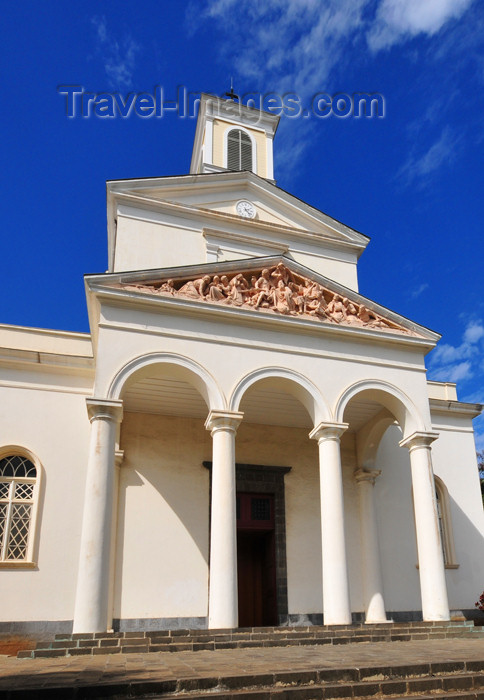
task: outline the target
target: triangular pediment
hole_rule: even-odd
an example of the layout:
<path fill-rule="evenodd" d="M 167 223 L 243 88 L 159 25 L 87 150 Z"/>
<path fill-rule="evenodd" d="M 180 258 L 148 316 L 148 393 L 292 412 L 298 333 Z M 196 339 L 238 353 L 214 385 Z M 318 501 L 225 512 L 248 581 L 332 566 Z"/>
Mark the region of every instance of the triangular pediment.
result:
<path fill-rule="evenodd" d="M 238 202 L 248 200 L 253 206 L 254 218 L 250 220 L 256 223 L 280 226 L 321 235 L 325 238 L 363 250 L 369 241 L 368 237 L 343 224 L 264 179 L 248 171 L 234 172 L 227 171 L 216 173 L 122 181 L 108 183 L 108 190 L 115 197 L 129 197 L 144 201 L 144 206 L 160 204 L 164 203 L 195 210 L 212 212 L 217 216 L 233 217 L 244 222 L 237 209 Z"/>
<path fill-rule="evenodd" d="M 95 281 L 102 286 L 143 297 L 195 303 L 209 307 L 238 309 L 244 312 L 304 320 L 332 327 L 349 328 L 437 340 L 436 334 L 336 283 L 283 256 L 277 256 L 143 272 L 114 274 L 96 276 Z"/>

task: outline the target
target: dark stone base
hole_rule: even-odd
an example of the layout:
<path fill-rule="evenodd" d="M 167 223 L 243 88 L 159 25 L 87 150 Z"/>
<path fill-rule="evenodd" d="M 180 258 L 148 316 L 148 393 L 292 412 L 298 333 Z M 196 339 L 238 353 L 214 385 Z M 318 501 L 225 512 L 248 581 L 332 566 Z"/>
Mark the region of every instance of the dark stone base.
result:
<path fill-rule="evenodd" d="M 208 617 L 174 617 L 172 618 L 153 618 L 113 619 L 113 628 L 115 632 L 129 632 L 167 630 L 206 630 L 208 626 Z M 73 620 L 50 621 L 0 621 L 0 635 L 4 637 L 9 635 L 26 636 L 45 638 L 58 634 L 72 634 Z M 279 627 L 302 627 L 319 626 L 324 624 L 323 613 L 284 614 L 279 617 Z M 387 619 L 396 623 L 415 622 L 422 621 L 422 613 L 418 611 L 387 611 Z M 484 624 L 484 613 L 474 608 L 466 609 L 451 610 L 451 618 L 473 621 L 480 625 Z M 364 623 L 364 612 L 352 612 L 352 624 Z"/>
<path fill-rule="evenodd" d="M 46 637 L 58 633 L 64 633 L 68 634 L 72 633 L 73 623 L 72 619 L 62 621 L 0 621 L 0 635 L 32 635 Z"/>
<path fill-rule="evenodd" d="M 113 628 L 115 632 L 149 631 L 182 629 L 187 630 L 206 629 L 208 626 L 208 617 L 183 617 L 177 618 L 143 618 L 113 619 Z"/>

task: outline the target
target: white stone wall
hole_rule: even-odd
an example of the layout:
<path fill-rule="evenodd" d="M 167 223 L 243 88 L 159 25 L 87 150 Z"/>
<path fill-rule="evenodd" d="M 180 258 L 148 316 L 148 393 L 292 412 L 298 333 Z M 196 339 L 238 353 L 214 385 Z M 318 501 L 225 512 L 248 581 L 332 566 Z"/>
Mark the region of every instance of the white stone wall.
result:
<path fill-rule="evenodd" d="M 435 474 L 441 478 L 449 493 L 449 503 L 453 528 L 456 562 L 460 567 L 455 570 L 447 570 L 446 575 L 450 607 L 455 609 L 472 608 L 484 588 L 484 518 L 476 459 L 474 438 L 470 430 L 472 422 L 466 417 L 434 415 L 436 429 L 441 434 L 432 447 Z"/>
<path fill-rule="evenodd" d="M 114 613 L 114 618 L 166 618 L 206 616 L 208 596 L 209 472 L 202 465 L 203 460 L 211 460 L 211 439 L 200 420 L 154 415 L 126 413 L 122 424 L 121 445 L 125 452 L 120 478 L 116 555 Z"/>
<path fill-rule="evenodd" d="M 450 610 L 473 609 L 484 580 L 484 517 L 476 468 L 474 442 L 469 418 L 461 418 L 454 416 L 445 418 L 447 429 L 441 430 L 444 419 L 440 415 L 433 426 L 441 433 L 432 446 L 432 461 L 435 475 L 441 478 L 448 491 L 455 550 L 457 569 L 446 569 L 446 578 Z M 402 435 L 398 427 L 391 427 L 386 433 L 379 447 L 376 466 L 383 471 L 375 486 L 380 545 L 386 606 L 388 610 L 420 610 L 421 606 L 416 542 L 409 457 L 406 449 L 396 447 Z"/>
<path fill-rule="evenodd" d="M 42 480 L 37 525 L 38 547 L 33 550 L 37 567 L 33 569 L 18 569 L 0 568 L 0 621 L 41 621 L 72 620 L 78 568 L 80 538 L 90 426 L 86 410 L 85 395 L 49 390 L 34 390 L 1 386 L 0 391 L 0 404 L 3 408 L 0 423 L 0 448 L 9 445 L 24 447 L 36 456 L 42 467 Z"/>
<path fill-rule="evenodd" d="M 117 212 L 116 241 L 113 271 L 118 272 L 200 264 L 207 262 L 207 247 L 202 228 L 219 230 L 227 237 L 220 243 L 219 261 L 254 257 L 253 246 L 248 242 L 239 240 L 236 235 L 253 236 L 253 242 L 261 248 L 255 255 L 273 255 L 278 251 L 268 245 L 267 250 L 263 250 L 264 242 L 288 246 L 288 255 L 298 262 L 317 272 L 354 290 L 358 290 L 357 269 L 357 257 L 355 251 L 332 245 L 313 236 L 305 239 L 282 232 L 278 229 L 251 232 L 247 230 L 247 222 L 219 220 L 215 217 L 196 219 L 188 214 L 183 215 L 122 205 Z M 225 191 L 223 201 L 207 202 L 195 197 L 179 197 L 191 206 L 209 208 L 221 213 L 235 214 L 235 204 L 241 199 L 250 199 L 258 210 L 257 222 L 279 223 L 285 226 L 324 232 L 323 226 L 317 222 L 313 224 L 289 209 L 286 217 L 282 217 L 274 208 L 274 204 L 243 189 L 231 192 L 229 202 Z M 231 233 L 235 236 L 231 242 Z"/>
<path fill-rule="evenodd" d="M 116 573 L 114 618 L 204 617 L 207 613 L 208 577 L 209 475 L 202 462 L 211 459 L 211 439 L 203 424 L 203 420 L 141 414 L 125 414 L 120 443 L 126 455 L 121 471 L 116 553 Z M 322 613 L 321 539 L 318 452 L 316 443 L 310 440 L 306 429 L 241 423 L 236 438 L 236 458 L 238 462 L 276 466 L 291 466 L 291 472 L 285 476 L 286 524 L 288 589 L 288 613 L 295 614 Z M 347 518 L 347 541 L 353 610 L 362 610 L 358 508 L 353 480 L 354 454 L 352 437 L 343 439 L 342 451 L 345 479 L 345 502 Z"/>

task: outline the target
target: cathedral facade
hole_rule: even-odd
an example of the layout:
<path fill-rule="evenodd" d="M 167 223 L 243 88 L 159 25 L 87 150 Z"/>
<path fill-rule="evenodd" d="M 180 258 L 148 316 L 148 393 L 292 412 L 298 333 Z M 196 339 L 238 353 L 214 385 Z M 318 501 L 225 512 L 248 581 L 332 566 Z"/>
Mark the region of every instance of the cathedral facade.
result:
<path fill-rule="evenodd" d="M 369 239 L 276 186 L 273 171 L 273 142 L 279 118 L 230 101 L 202 94 L 189 175 L 107 182 L 109 272 L 85 277 L 90 333 L 82 334 L 8 326 L 0 327 L 0 390 L 3 409 L 0 427 L 0 630 L 97 632 L 119 630 L 321 624 L 419 619 L 440 621 L 471 614 L 484 579 L 484 519 L 477 473 L 472 423 L 482 406 L 458 402 L 455 384 L 427 381 L 424 356 L 438 343 L 439 335 L 360 295 L 356 267 Z"/>

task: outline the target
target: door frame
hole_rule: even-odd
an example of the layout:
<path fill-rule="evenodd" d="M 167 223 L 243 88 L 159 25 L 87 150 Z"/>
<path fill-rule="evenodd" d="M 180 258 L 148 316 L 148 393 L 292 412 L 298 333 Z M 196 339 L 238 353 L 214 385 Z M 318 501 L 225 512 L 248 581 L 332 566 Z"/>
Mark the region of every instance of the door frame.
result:
<path fill-rule="evenodd" d="M 288 623 L 287 559 L 286 554 L 286 528 L 285 505 L 285 475 L 291 471 L 292 467 L 257 465 L 236 463 L 236 491 L 257 494 L 272 494 L 274 498 L 274 521 L 276 572 L 276 600 L 278 625 L 284 625 Z M 211 479 L 211 473 L 212 461 L 204 461 L 202 465 L 210 471 L 210 485 L 209 514 L 210 510 L 212 486 Z M 211 528 L 210 516 L 209 521 Z"/>

